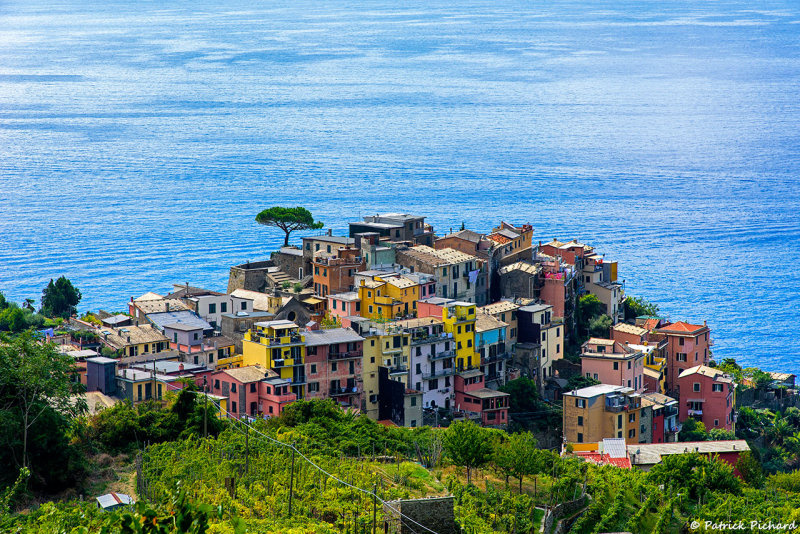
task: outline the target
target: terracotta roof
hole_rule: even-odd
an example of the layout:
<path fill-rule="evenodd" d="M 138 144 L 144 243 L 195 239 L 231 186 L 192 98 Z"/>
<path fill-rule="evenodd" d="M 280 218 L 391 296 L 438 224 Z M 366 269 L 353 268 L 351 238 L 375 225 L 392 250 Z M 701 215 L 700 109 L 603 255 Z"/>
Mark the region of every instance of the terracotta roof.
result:
<path fill-rule="evenodd" d="M 498 233 L 492 233 L 485 237 L 499 244 L 505 244 L 511 242 L 512 240 L 505 236 Z"/>
<path fill-rule="evenodd" d="M 690 334 L 696 333 L 701 330 L 708 327 L 705 325 L 695 325 L 681 321 L 676 322 L 668 324 L 658 329 L 659 331 L 664 332 L 670 332 Z"/>
<path fill-rule="evenodd" d="M 630 459 L 626 457 L 622 458 L 614 458 L 607 454 L 603 454 L 596 452 L 575 452 L 574 454 L 586 460 L 598 465 L 612 465 L 620 468 L 631 469 L 632 467 Z"/>
<path fill-rule="evenodd" d="M 647 331 L 653 330 L 657 328 L 660 321 L 659 319 L 648 319 L 644 322 L 643 326 Z"/>
<path fill-rule="evenodd" d="M 128 326 L 116 329 L 114 328 L 101 328 L 97 331 L 105 343 L 117 349 L 133 345 L 148 343 L 167 342 L 168 338 L 157 329 L 148 324 L 139 326 Z"/>

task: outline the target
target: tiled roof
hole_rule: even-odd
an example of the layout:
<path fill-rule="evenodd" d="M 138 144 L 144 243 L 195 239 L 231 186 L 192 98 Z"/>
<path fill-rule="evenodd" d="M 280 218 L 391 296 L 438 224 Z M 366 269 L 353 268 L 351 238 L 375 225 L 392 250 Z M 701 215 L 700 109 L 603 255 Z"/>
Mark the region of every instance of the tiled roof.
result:
<path fill-rule="evenodd" d="M 521 306 L 510 301 L 502 300 L 491 304 L 486 305 L 477 309 L 480 312 L 487 314 L 493 314 L 517 310 Z"/>
<path fill-rule="evenodd" d="M 154 300 L 160 300 L 164 297 L 153 292 L 148 292 L 133 300 L 135 301 L 133 302 L 140 302 Z"/>
<path fill-rule="evenodd" d="M 332 329 L 327 329 L 308 331 L 304 333 L 306 346 L 316 346 L 363 341 L 365 339 L 358 335 L 354 330 L 347 328 L 334 328 Z"/>
<path fill-rule="evenodd" d="M 485 237 L 481 234 L 465 229 L 457 232 L 445 235 L 444 238 L 450 238 L 454 237 L 469 241 L 474 243 L 478 243 Z"/>
<path fill-rule="evenodd" d="M 525 272 L 529 274 L 535 274 L 541 271 L 541 267 L 539 265 L 530 263 L 523 261 L 519 261 L 500 268 L 499 271 L 500 274 L 506 274 L 513 271 L 518 270 Z"/>
<path fill-rule="evenodd" d="M 664 405 L 673 404 L 677 403 L 677 400 L 673 398 L 663 394 L 653 392 L 655 393 L 646 393 L 642 395 L 644 399 L 645 398 L 649 399 L 657 404 Z"/>
<path fill-rule="evenodd" d="M 263 380 L 268 374 L 266 369 L 257 365 L 250 366 L 238 368 L 233 368 L 222 371 L 222 372 L 226 373 L 241 383 L 257 382 Z"/>
<path fill-rule="evenodd" d="M 681 454 L 696 452 L 703 454 L 708 454 L 732 452 L 743 452 L 751 450 L 745 440 L 725 440 L 723 441 L 681 442 L 650 444 L 645 444 L 631 445 L 628 449 L 633 465 L 651 465 L 659 463 L 664 455 Z"/>
<path fill-rule="evenodd" d="M 142 325 L 140 326 L 128 326 L 120 328 L 100 328 L 98 334 L 103 338 L 105 342 L 117 349 L 133 345 L 149 343 L 165 342 L 169 340 L 157 329 L 149 325 Z"/>
<path fill-rule="evenodd" d="M 135 301 L 135 307 L 145 314 L 157 313 L 169 311 L 175 311 L 188 310 L 188 307 L 181 301 L 177 299 L 160 299 L 154 300 Z"/>
<path fill-rule="evenodd" d="M 510 396 L 510 394 L 486 388 L 481 388 L 463 393 L 466 395 L 473 396 L 479 398 L 492 398 L 497 397 Z"/>
<path fill-rule="evenodd" d="M 218 292 L 204 289 L 199 287 L 174 285 L 175 290 L 164 298 L 171 299 L 177 299 L 186 298 L 194 296 L 222 296 L 225 294 Z"/>
<path fill-rule="evenodd" d="M 649 331 L 657 328 L 660 321 L 660 320 L 656 318 L 646 319 L 643 325 L 644 328 Z"/>
<path fill-rule="evenodd" d="M 689 334 L 696 333 L 701 330 L 708 327 L 705 325 L 695 325 L 681 321 L 676 322 L 668 324 L 658 329 L 659 331 L 673 333 L 671 332 Z"/>
<path fill-rule="evenodd" d="M 169 324 L 173 325 L 176 323 L 193 327 L 205 330 L 212 330 L 212 326 L 193 311 L 185 310 L 180 311 L 174 311 L 158 313 L 151 313 L 147 315 L 147 319 L 153 323 L 157 328 L 162 329 Z"/>
<path fill-rule="evenodd" d="M 695 374 L 710 377 L 716 381 L 732 383 L 733 379 L 721 370 L 702 365 L 698 365 L 683 371 L 679 374 L 679 378 L 681 378 Z"/>
<path fill-rule="evenodd" d="M 598 465 L 610 465 L 626 469 L 631 469 L 632 467 L 630 460 L 627 456 L 623 458 L 614 458 L 607 454 L 602 454 L 598 452 L 575 452 L 576 455 L 588 461 Z"/>
<path fill-rule="evenodd" d="M 641 336 L 647 333 L 647 329 L 633 325 L 625 323 L 619 323 L 613 326 L 613 330 L 620 332 L 634 335 Z"/>
<path fill-rule="evenodd" d="M 509 325 L 491 315 L 485 314 L 477 314 L 475 326 L 475 332 L 484 332 L 507 327 Z"/>
<path fill-rule="evenodd" d="M 269 295 L 264 293 L 242 289 L 236 289 L 230 294 L 234 297 L 246 299 L 253 301 L 253 310 L 260 311 L 269 311 Z"/>
<path fill-rule="evenodd" d="M 512 241 L 511 240 L 511 239 L 501 234 L 497 233 L 493 233 L 486 236 L 489 239 L 499 244 L 506 244 Z"/>

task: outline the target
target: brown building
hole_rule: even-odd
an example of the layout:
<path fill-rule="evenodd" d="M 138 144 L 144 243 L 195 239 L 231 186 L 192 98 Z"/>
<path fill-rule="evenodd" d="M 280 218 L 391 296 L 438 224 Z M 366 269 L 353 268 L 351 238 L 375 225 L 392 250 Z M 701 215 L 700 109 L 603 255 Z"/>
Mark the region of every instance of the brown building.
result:
<path fill-rule="evenodd" d="M 639 444 L 639 428 L 641 416 L 641 396 L 631 388 L 605 384 L 600 384 L 564 393 L 563 398 L 563 421 L 564 437 L 567 443 L 593 443 L 601 441 L 605 438 L 624 438 L 627 444 Z"/>
<path fill-rule="evenodd" d="M 337 256 L 322 254 L 315 256 L 311 263 L 313 272 L 314 292 L 321 297 L 339 293 L 353 291 L 354 287 L 354 277 L 357 272 L 364 270 L 366 266 L 359 249 L 353 248 L 342 248 L 337 251 Z"/>

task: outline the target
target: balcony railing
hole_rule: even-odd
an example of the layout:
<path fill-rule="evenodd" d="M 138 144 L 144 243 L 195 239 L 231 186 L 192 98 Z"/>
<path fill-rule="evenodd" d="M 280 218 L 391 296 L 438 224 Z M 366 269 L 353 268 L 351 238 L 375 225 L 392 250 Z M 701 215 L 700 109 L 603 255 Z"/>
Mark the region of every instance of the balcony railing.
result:
<path fill-rule="evenodd" d="M 688 415 L 691 416 L 699 415 L 701 416 L 703 415 L 703 411 L 702 409 L 698 410 L 689 409 L 688 411 Z"/>
<path fill-rule="evenodd" d="M 422 336 L 412 337 L 411 342 L 412 345 L 429 344 L 441 341 L 453 340 L 451 339 L 453 338 L 446 333 L 439 334 L 429 335 Z"/>
<path fill-rule="evenodd" d="M 333 353 L 329 353 L 328 359 L 332 360 L 355 359 L 361 359 L 363 356 L 363 351 L 349 351 L 347 352 Z"/>
<path fill-rule="evenodd" d="M 429 357 L 429 361 L 434 361 L 452 358 L 456 357 L 455 356 L 455 350 L 449 350 L 447 351 L 443 351 Z"/>
<path fill-rule="evenodd" d="M 499 361 L 508 360 L 512 358 L 512 354 L 507 352 L 502 352 L 504 353 L 497 354 L 493 356 L 487 356 L 482 359 L 482 364 L 486 363 L 490 363 Z"/>
<path fill-rule="evenodd" d="M 332 388 L 328 391 L 330 396 L 338 396 L 358 394 L 362 391 L 360 387 L 356 386 L 357 387 L 343 388 Z"/>
<path fill-rule="evenodd" d="M 435 371 L 431 373 L 422 373 L 422 380 L 428 380 L 435 379 L 443 377 L 452 376 L 456 370 L 453 367 L 448 369 L 442 369 Z"/>
<path fill-rule="evenodd" d="M 395 366 L 397 367 L 393 367 L 389 368 L 389 374 L 391 375 L 404 374 L 408 372 L 408 367 L 406 366 Z"/>

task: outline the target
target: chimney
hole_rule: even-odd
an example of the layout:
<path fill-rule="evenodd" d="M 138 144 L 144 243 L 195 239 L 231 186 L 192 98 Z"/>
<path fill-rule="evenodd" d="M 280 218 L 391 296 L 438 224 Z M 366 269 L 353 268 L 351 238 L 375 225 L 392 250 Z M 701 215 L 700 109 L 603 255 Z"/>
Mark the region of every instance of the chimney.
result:
<path fill-rule="evenodd" d="M 168 312 L 170 311 L 169 306 L 169 302 L 165 302 L 165 311 Z"/>

